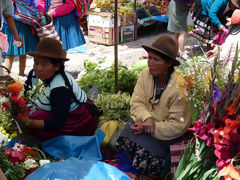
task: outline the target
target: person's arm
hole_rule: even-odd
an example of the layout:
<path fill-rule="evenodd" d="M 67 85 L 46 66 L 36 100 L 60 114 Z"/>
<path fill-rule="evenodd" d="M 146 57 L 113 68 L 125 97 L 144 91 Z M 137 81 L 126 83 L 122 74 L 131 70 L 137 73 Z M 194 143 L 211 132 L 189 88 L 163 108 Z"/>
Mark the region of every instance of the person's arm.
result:
<path fill-rule="evenodd" d="M 155 122 L 155 132 L 154 137 L 158 139 L 165 140 L 169 140 L 177 138 L 184 134 L 189 127 L 192 121 L 191 117 L 190 102 L 189 104 L 183 100 L 179 99 L 179 95 L 176 93 L 173 98 L 169 100 L 169 104 L 165 106 L 169 106 L 169 110 L 168 112 L 169 114 L 168 119 L 166 119 L 160 122 Z"/>
<path fill-rule="evenodd" d="M 51 116 L 52 114 L 51 118 L 45 119 L 31 119 L 27 118 L 18 120 L 18 121 L 22 127 L 36 128 L 47 129 L 49 130 L 54 129 L 59 129 L 63 127 L 66 120 L 69 114 L 69 113 L 72 97 L 69 90 L 65 87 L 60 87 L 53 89 L 50 94 Z"/>
<path fill-rule="evenodd" d="M 224 65 L 228 63 L 231 57 L 229 56 L 231 56 L 231 52 L 235 41 L 234 36 L 233 38 L 230 34 L 226 39 L 224 43 L 221 46 L 220 57 L 220 61 L 222 65 Z"/>
<path fill-rule="evenodd" d="M 10 29 L 13 34 L 15 41 L 21 41 L 21 46 L 18 47 L 22 48 L 24 44 L 23 41 L 19 35 L 17 31 L 13 17 L 14 16 L 4 16 L 5 20 L 6 20 L 8 25 Z"/>
<path fill-rule="evenodd" d="M 75 5 L 73 1 L 71 0 L 65 0 L 65 3 L 64 3 L 60 6 L 54 10 L 48 13 L 49 15 L 50 13 L 53 17 L 57 17 L 65 15 L 71 12 L 75 9 Z"/>
<path fill-rule="evenodd" d="M 38 10 L 41 15 L 45 14 L 46 8 L 46 0 L 37 0 L 37 8 Z"/>
<path fill-rule="evenodd" d="M 72 96 L 69 89 L 65 87 L 59 87 L 57 88 L 53 88 L 55 89 L 51 90 L 50 97 L 50 101 L 52 117 L 48 119 L 44 120 L 44 129 L 59 129 L 63 127 L 66 120 L 69 114 L 71 102 L 72 100 Z"/>
<path fill-rule="evenodd" d="M 220 12 L 218 12 L 222 10 L 221 9 L 225 6 L 224 1 L 220 0 L 222 1 L 215 1 L 212 3 L 208 13 L 208 15 L 210 19 L 213 24 L 214 25 L 220 30 L 224 30 L 225 28 L 224 24 L 223 26 L 218 17 Z"/>
<path fill-rule="evenodd" d="M 130 108 L 131 114 L 131 115 L 135 117 L 136 118 L 135 120 L 143 122 L 145 120 L 150 117 L 152 117 L 146 106 L 146 105 L 148 101 L 145 90 L 144 78 L 147 78 L 145 77 L 144 77 L 144 73 L 142 72 L 139 77 L 134 89 L 130 103 L 131 109 Z M 150 88 L 149 86 L 148 88 Z"/>

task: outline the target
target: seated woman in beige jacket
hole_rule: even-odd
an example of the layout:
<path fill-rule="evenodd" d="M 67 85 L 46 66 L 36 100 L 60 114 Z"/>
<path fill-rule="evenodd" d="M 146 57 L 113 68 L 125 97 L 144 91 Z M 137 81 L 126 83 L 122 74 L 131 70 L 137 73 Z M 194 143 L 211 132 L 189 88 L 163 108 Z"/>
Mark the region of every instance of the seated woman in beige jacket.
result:
<path fill-rule="evenodd" d="M 133 93 L 131 101 L 131 115 L 132 119 L 129 121 L 117 140 L 116 147 L 119 152 L 125 152 L 129 159 L 132 167 L 136 169 L 136 172 L 146 174 L 154 177 L 158 179 L 162 176 L 164 161 L 169 152 L 169 146 L 181 139 L 181 138 L 187 130 L 191 123 L 191 118 L 190 105 L 179 97 L 178 91 L 175 85 L 176 83 L 174 67 L 179 65 L 179 63 L 176 59 L 178 52 L 178 47 L 175 41 L 171 37 L 164 35 L 159 38 L 150 46 L 143 45 L 142 47 L 148 52 L 148 67 L 141 72 Z"/>

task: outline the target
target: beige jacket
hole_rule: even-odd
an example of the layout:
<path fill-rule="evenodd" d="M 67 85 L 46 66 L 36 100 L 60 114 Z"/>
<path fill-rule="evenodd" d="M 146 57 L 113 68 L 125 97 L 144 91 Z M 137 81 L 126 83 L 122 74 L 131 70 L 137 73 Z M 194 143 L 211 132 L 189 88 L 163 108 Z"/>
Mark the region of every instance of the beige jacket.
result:
<path fill-rule="evenodd" d="M 145 68 L 141 73 L 139 77 L 132 96 L 130 104 L 131 106 L 131 116 L 135 122 L 139 120 L 143 121 L 150 117 L 153 117 L 155 121 L 155 133 L 154 137 L 160 140 L 170 140 L 179 137 L 185 133 L 187 129 L 190 125 L 192 120 L 191 118 L 190 103 L 188 103 L 182 99 L 180 99 L 176 86 L 175 77 L 175 72 L 172 74 L 168 84 L 161 96 L 159 103 L 152 108 L 152 106 L 149 102 L 150 97 L 157 91 L 155 89 L 153 92 L 154 83 L 152 75 L 149 72 L 149 68 Z"/>

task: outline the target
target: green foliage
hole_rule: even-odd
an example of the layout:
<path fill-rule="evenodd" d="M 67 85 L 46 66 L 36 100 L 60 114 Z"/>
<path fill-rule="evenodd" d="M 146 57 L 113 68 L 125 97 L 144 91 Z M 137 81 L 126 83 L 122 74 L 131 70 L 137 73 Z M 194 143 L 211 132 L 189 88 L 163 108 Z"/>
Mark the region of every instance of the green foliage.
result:
<path fill-rule="evenodd" d="M 110 120 L 119 120 L 128 121 L 130 118 L 130 95 L 126 93 L 123 93 L 119 92 L 116 94 L 112 94 L 108 93 L 100 94 L 96 100 L 94 100 L 94 104 L 100 109 L 103 111 L 103 115 Z"/>
<path fill-rule="evenodd" d="M 193 147 L 190 143 L 188 147 L 181 156 L 181 159 L 177 169 L 175 173 L 174 172 L 173 180 L 180 180 L 178 179 L 185 180 L 190 180 L 188 179 L 195 180 L 205 180 L 209 179 L 220 180 L 220 177 L 217 176 L 218 172 L 218 170 L 216 166 L 215 165 L 217 158 L 216 158 L 212 149 L 206 146 L 204 142 L 196 142 L 196 143 Z"/>
<path fill-rule="evenodd" d="M 25 176 L 27 171 L 26 170 L 26 169 L 21 166 L 17 164 L 15 164 L 9 161 L 8 160 L 5 153 L 1 150 L 0 151 L 0 168 L 3 172 L 7 178 L 7 179 L 12 180 L 19 180 L 24 179 Z"/>
<path fill-rule="evenodd" d="M 103 93 L 114 93 L 114 92 L 115 70 L 114 65 L 109 66 L 111 67 L 101 68 L 99 64 L 98 65 L 94 64 L 84 63 L 84 70 L 86 74 L 82 76 L 81 80 L 78 83 L 82 89 L 86 92 L 90 90 L 92 86 L 97 86 L 98 89 Z M 118 67 L 118 79 L 119 79 L 118 83 L 119 91 L 128 93 L 131 95 L 133 92 L 138 76 L 140 72 L 144 67 L 135 69 L 136 68 L 129 68 L 125 66 L 120 64 Z"/>

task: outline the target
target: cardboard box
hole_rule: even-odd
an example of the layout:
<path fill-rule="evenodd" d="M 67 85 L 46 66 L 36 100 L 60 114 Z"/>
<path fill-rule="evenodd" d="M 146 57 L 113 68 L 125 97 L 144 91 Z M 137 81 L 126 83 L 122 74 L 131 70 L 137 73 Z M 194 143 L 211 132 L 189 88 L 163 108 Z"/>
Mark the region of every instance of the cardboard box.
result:
<path fill-rule="evenodd" d="M 114 26 L 114 15 L 113 13 L 105 12 L 95 13 L 97 12 L 89 12 L 88 19 L 88 26 L 103 27 L 109 28 L 113 28 Z M 120 17 L 118 14 L 118 28 L 120 25 Z"/>
<path fill-rule="evenodd" d="M 133 41 L 135 37 L 135 25 L 133 24 L 134 25 L 122 26 L 120 28 L 120 42 L 126 42 Z"/>
<path fill-rule="evenodd" d="M 89 26 L 88 33 L 89 41 L 100 44 L 109 45 L 113 45 L 114 43 L 114 28 L 107 28 L 101 27 Z M 119 34 L 119 30 L 118 28 L 118 33 L 116 34 Z M 119 39 L 118 37 L 117 39 Z"/>
<path fill-rule="evenodd" d="M 136 22 L 136 13 L 130 13 L 132 14 L 122 15 L 121 16 L 121 26 L 125 26 L 133 24 L 137 23 Z"/>

